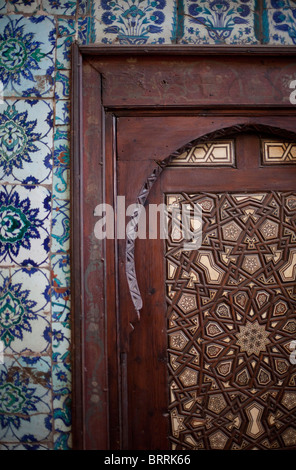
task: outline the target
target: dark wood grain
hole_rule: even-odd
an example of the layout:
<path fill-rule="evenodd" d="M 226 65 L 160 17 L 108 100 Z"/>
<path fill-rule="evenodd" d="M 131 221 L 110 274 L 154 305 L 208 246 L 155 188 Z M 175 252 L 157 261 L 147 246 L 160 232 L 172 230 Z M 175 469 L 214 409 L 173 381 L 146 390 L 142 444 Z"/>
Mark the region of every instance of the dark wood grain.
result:
<path fill-rule="evenodd" d="M 167 449 L 168 416 L 167 411 L 168 395 L 166 386 L 167 374 L 164 274 L 164 240 L 138 240 L 135 246 L 135 266 L 143 304 L 139 319 L 133 305 L 126 276 L 126 244 L 124 240 L 108 240 L 104 243 L 94 238 L 95 206 L 104 201 L 115 206 L 117 195 L 125 195 L 127 205 L 136 202 L 156 168 L 161 168 L 160 176 L 151 187 L 148 202 L 162 202 L 164 193 L 176 191 L 239 191 L 295 190 L 295 167 L 261 167 L 256 137 L 265 133 L 283 138 L 293 138 L 296 127 L 296 112 L 289 100 L 289 81 L 296 76 L 295 48 L 255 47 L 209 47 L 205 48 L 175 47 L 103 47 L 74 45 L 73 50 L 72 104 L 71 233 L 73 343 L 74 370 L 73 419 L 74 447 L 78 449 Z M 197 140 L 227 135 L 228 129 L 237 137 L 241 158 L 236 168 L 202 168 L 186 169 L 166 168 L 166 162 L 183 148 Z M 247 141 L 253 149 L 252 160 L 245 151 Z"/>

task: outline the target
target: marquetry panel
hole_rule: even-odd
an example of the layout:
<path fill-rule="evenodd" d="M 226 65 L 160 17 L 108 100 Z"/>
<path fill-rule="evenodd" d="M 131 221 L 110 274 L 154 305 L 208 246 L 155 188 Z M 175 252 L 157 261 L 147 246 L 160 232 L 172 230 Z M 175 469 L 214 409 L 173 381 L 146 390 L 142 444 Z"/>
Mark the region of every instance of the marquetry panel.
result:
<path fill-rule="evenodd" d="M 296 284 L 296 193 L 264 192 L 252 194 L 242 193 L 238 194 L 228 193 L 170 194 L 166 196 L 170 209 L 178 207 L 181 214 L 183 206 L 198 204 L 202 207 L 202 246 L 197 250 L 185 251 L 182 231 L 178 237 L 170 236 L 166 242 L 167 276 L 166 280 L 169 388 L 170 441 L 172 449 L 281 449 L 296 448 L 296 372 L 291 360 L 291 353 L 294 348 L 293 342 L 296 338 Z M 171 236 L 172 218 L 168 229 Z"/>
<path fill-rule="evenodd" d="M 189 148 L 172 159 L 169 166 L 221 166 L 233 166 L 235 162 L 234 147 L 234 142 L 231 140 L 221 140 L 202 143 Z"/>
<path fill-rule="evenodd" d="M 273 141 L 267 140 L 262 140 L 262 150 L 263 164 L 270 165 L 277 164 L 296 164 L 296 143 L 290 142 Z"/>

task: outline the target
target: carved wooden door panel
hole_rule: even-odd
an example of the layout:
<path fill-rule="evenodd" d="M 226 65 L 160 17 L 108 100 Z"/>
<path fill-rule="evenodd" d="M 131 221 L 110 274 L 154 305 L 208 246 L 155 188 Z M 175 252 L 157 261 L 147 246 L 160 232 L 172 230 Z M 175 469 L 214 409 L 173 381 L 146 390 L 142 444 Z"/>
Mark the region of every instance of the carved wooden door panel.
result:
<path fill-rule="evenodd" d="M 229 140 L 208 141 L 196 144 L 192 143 L 170 158 L 165 168 L 150 190 L 145 207 L 165 202 L 169 216 L 168 237 L 164 240 L 137 240 L 135 255 L 135 265 L 143 300 L 139 321 L 130 337 L 130 349 L 128 355 L 127 399 L 129 403 L 129 443 L 138 448 L 189 450 L 204 449 L 278 449 L 296 448 L 296 372 L 291 357 L 296 330 L 296 296 L 295 283 L 296 261 L 296 201 L 294 144 L 265 139 L 253 133 L 246 133 Z M 202 209 L 202 245 L 197 249 L 187 249 L 181 223 L 177 228 L 173 221 L 173 207 L 181 214 L 196 204 Z"/>
<path fill-rule="evenodd" d="M 289 98 L 296 74 L 294 48 L 187 47 L 145 46 L 137 48 L 82 46 L 73 45 L 72 115 L 71 218 L 71 292 L 73 316 L 73 437 L 75 449 L 265 449 L 296 448 L 296 366 L 293 362 L 296 336 L 295 291 L 296 257 L 295 213 L 296 189 L 296 120 L 295 107 Z M 172 213 L 177 209 L 186 211 L 198 205 L 202 211 L 202 245 L 197 249 L 185 249 L 183 237 L 173 223 Z M 147 218 L 146 238 L 128 239 L 121 234 L 130 220 L 121 216 L 134 203 L 144 204 Z M 161 204 L 168 208 L 168 237 L 152 236 L 149 223 L 150 208 Z M 98 210 L 102 206 L 111 208 L 114 225 L 120 220 L 120 236 L 116 230 L 106 239 L 97 236 Z M 194 236 L 199 221 L 188 218 Z"/>

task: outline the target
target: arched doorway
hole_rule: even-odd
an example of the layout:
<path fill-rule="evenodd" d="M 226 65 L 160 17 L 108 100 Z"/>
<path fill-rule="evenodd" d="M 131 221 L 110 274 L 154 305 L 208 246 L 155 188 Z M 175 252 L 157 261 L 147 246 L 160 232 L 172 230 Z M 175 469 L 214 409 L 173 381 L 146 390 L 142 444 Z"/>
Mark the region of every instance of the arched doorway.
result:
<path fill-rule="evenodd" d="M 294 367 L 291 357 L 296 324 L 295 307 L 295 253 L 296 248 L 295 225 L 296 205 L 294 155 L 295 137 L 292 133 L 266 126 L 241 125 L 219 130 L 220 139 L 212 140 L 217 133 L 197 139 L 171 155 L 161 166 L 165 170 L 149 177 L 150 190 L 147 194 L 148 182 L 144 185 L 146 208 L 166 202 L 170 221 L 167 240 L 136 240 L 135 245 L 135 272 L 139 271 L 139 290 L 135 299 L 135 306 L 139 305 L 139 297 L 143 292 L 142 307 L 130 340 L 127 356 L 127 394 L 130 440 L 136 448 L 187 450 L 204 449 L 272 449 L 295 448 L 296 432 L 294 428 L 296 396 Z M 197 249 L 186 249 L 182 233 L 172 232 L 172 208 L 194 207 L 197 202 L 202 208 L 202 245 Z M 132 249 L 128 246 L 128 258 L 130 262 Z"/>
<path fill-rule="evenodd" d="M 293 444 L 294 427 L 287 422 L 293 414 L 293 395 L 266 398 L 267 408 L 255 396 L 237 416 L 230 406 L 230 398 L 214 387 L 228 381 L 233 388 L 236 381 L 226 374 L 237 362 L 209 355 L 207 341 L 218 342 L 228 332 L 228 343 L 240 359 L 247 358 L 247 371 L 237 370 L 233 377 L 252 380 L 263 387 L 279 376 L 270 366 L 279 356 L 275 349 L 269 358 L 270 363 L 259 364 L 263 349 L 256 357 L 239 348 L 240 335 L 246 325 L 236 316 L 243 313 L 237 304 L 239 291 L 230 290 L 229 279 L 239 280 L 238 274 L 247 278 L 262 275 L 267 283 L 269 276 L 265 262 L 273 269 L 273 260 L 283 264 L 274 284 L 261 286 L 274 302 L 285 301 L 291 311 L 294 292 L 291 285 L 276 299 L 274 289 L 286 289 L 281 273 L 288 283 L 294 272 L 292 213 L 295 170 L 294 163 L 268 161 L 278 157 L 280 148 L 273 150 L 266 161 L 262 161 L 263 126 L 278 137 L 287 152 L 296 124 L 295 110 L 289 98 L 291 93 L 289 84 L 296 72 L 293 50 L 281 48 L 235 48 L 173 48 L 103 48 L 75 46 L 73 52 L 72 163 L 72 298 L 73 320 L 74 396 L 73 404 L 74 447 L 86 449 L 138 449 L 199 448 L 246 446 L 234 435 L 240 422 L 248 445 L 257 445 L 253 437 L 257 426 L 260 446 Z M 173 204 L 202 202 L 205 228 L 216 235 L 206 232 L 207 247 L 204 253 L 177 256 L 176 240 L 146 239 L 129 246 L 131 272 L 126 271 L 126 240 L 121 238 L 98 240 L 93 232 L 97 219 L 95 208 L 101 203 L 109 204 L 116 212 L 118 196 L 124 196 L 126 207 L 136 202 L 139 195 L 147 197 L 146 205 L 164 203 L 168 197 Z M 236 161 L 226 165 L 186 166 L 200 159 L 200 152 L 190 153 L 195 144 L 205 144 L 208 154 L 214 156 L 210 143 L 219 139 L 234 141 Z M 272 310 L 259 310 L 257 292 L 249 292 L 247 284 L 238 284 L 247 298 L 246 305 L 255 312 L 251 318 L 266 329 L 258 331 L 265 339 L 264 348 L 270 348 Z M 240 216 L 251 222 L 262 208 L 268 212 L 260 214 L 277 236 L 264 241 L 264 227 L 253 225 L 251 234 L 246 232 Z M 286 439 L 264 439 L 260 425 L 262 421 L 270 423 L 272 431 L 281 428 Z M 164 172 L 162 161 L 185 146 L 185 154 L 175 167 L 167 166 Z M 206 377 L 205 389 L 223 397 L 209 399 L 211 395 L 188 396 Z M 223 308 L 213 304 L 221 295 L 233 321 L 232 330 L 229 316 L 223 323 L 217 312 Z M 193 305 L 201 309 L 186 312 L 190 305 L 181 295 L 192 295 L 191 289 L 200 289 L 204 283 L 205 292 L 194 293 Z M 199 334 L 203 341 L 195 357 L 185 348 L 194 349 Z M 210 425 L 224 426 L 220 434 L 212 436 Z M 280 404 L 282 414 L 268 414 L 276 403 Z M 277 204 L 279 208 L 278 218 L 266 215 Z M 214 219 L 222 212 L 228 216 L 218 226 Z M 279 341 L 293 333 L 281 329 Z M 217 377 L 205 372 L 215 364 Z M 225 296 L 220 290 L 221 270 Z M 209 414 L 210 418 L 198 415 L 198 410 Z M 231 264 L 235 273 L 225 274 Z M 283 237 L 287 247 L 279 246 Z M 279 304 L 278 313 L 287 307 Z M 243 255 L 253 257 L 244 262 Z M 243 396 L 234 398 L 235 405 Z M 265 193 L 269 199 L 259 199 Z"/>

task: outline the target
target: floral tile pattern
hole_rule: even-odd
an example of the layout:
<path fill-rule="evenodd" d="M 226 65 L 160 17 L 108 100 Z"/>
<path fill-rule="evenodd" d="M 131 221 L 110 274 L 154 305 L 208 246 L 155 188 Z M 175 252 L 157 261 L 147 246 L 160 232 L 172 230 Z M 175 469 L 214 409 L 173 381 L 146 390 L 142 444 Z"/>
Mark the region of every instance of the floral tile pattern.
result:
<path fill-rule="evenodd" d="M 52 265 L 52 290 L 56 292 L 56 298 L 61 295 L 64 297 L 68 297 L 69 293 L 70 281 L 70 261 L 69 254 L 60 253 L 56 254 L 53 254 L 51 259 Z"/>
<path fill-rule="evenodd" d="M 214 0 L 210 2 L 206 0 L 200 0 L 197 2 L 188 0 L 184 0 L 184 30 L 183 35 L 179 42 L 185 44 L 255 44 L 258 42 L 255 36 L 254 23 L 254 9 L 255 0 L 233 0 L 229 1 L 223 0 Z"/>
<path fill-rule="evenodd" d="M 70 199 L 69 173 L 70 169 L 70 158 L 69 137 L 69 133 L 67 127 L 63 126 L 57 126 L 54 137 L 54 157 L 53 180 L 53 197 L 60 199 Z"/>
<path fill-rule="evenodd" d="M 264 22 L 265 42 L 270 44 L 289 45 L 296 45 L 296 3 L 292 0 L 266 0 L 265 5 L 267 12 L 267 16 L 265 13 Z"/>
<path fill-rule="evenodd" d="M 108 44 L 116 43 L 121 44 L 130 44 L 139 45 L 149 43 L 161 44 L 174 42 L 176 23 L 176 5 L 172 2 L 165 0 L 101 0 L 95 3 L 95 20 L 96 42 Z"/>
<path fill-rule="evenodd" d="M 51 212 L 51 197 L 50 193 L 47 189 L 40 186 L 36 186 L 29 188 L 22 186 L 17 187 L 8 185 L 1 188 L 0 195 L 0 261 L 4 267 L 13 264 L 37 267 L 48 263 L 49 245 L 50 218 Z"/>
<path fill-rule="evenodd" d="M 69 100 L 65 100 L 61 99 L 56 101 L 56 107 L 55 124 L 58 125 L 65 125 L 70 123 L 70 104 Z"/>
<path fill-rule="evenodd" d="M 56 319 L 60 321 L 68 321 L 70 312 L 70 307 L 69 309 L 70 301 L 70 258 L 68 253 L 58 253 L 52 255 L 51 260 L 51 295 L 53 314 L 53 319 Z"/>
<path fill-rule="evenodd" d="M 0 339 L 4 345 L 4 353 L 9 354 L 13 353 L 22 354 L 26 352 L 38 354 L 45 354 L 51 345 L 50 324 L 50 307 L 49 270 L 41 270 L 34 268 L 30 268 L 25 270 L 12 268 L 2 268 L 0 276 Z"/>
<path fill-rule="evenodd" d="M 79 44 L 88 44 L 93 41 L 92 40 L 92 19 L 87 17 L 85 18 L 78 18 L 77 25 L 77 40 Z"/>
<path fill-rule="evenodd" d="M 70 390 L 66 387 L 62 387 L 54 396 L 54 419 L 55 423 L 54 446 L 54 450 L 60 450 L 71 449 L 71 399 Z"/>
<path fill-rule="evenodd" d="M 85 15 L 89 14 L 91 12 L 92 0 L 78 0 L 78 14 L 82 16 Z"/>
<path fill-rule="evenodd" d="M 58 70 L 56 74 L 55 96 L 56 99 L 64 99 L 69 98 L 70 90 L 69 75 L 69 71 L 67 70 Z"/>
<path fill-rule="evenodd" d="M 34 13 L 38 11 L 40 7 L 40 0 L 8 0 L 8 5 L 9 11 L 12 11 L 20 13 Z"/>
<path fill-rule="evenodd" d="M 76 1 L 74 0 L 42 0 L 43 8 L 46 12 L 56 15 L 75 15 L 76 7 Z"/>
<path fill-rule="evenodd" d="M 26 444 L 35 444 L 39 441 L 44 441 L 48 439 L 52 431 L 52 415 L 50 401 L 50 386 L 51 366 L 49 358 L 23 356 L 15 360 L 6 356 L 5 364 L 2 365 L 0 371 L 0 441 L 19 442 Z"/>
<path fill-rule="evenodd" d="M 8 15 L 6 16 L 0 16 L 0 80 L 2 81 L 4 89 L 4 96 L 52 96 L 54 64 L 55 30 L 54 20 L 48 16 L 24 17 L 21 15 Z"/>
<path fill-rule="evenodd" d="M 0 0 L 0 13 L 1 15 L 5 13 L 6 13 L 7 9 L 7 5 L 5 0 Z"/>
<path fill-rule="evenodd" d="M 2 113 L 0 116 L 0 180 L 13 183 L 34 184 L 47 184 L 51 182 L 52 174 L 52 148 L 53 142 L 52 119 L 53 107 L 51 101 L 37 100 L 7 100 L 2 107 Z M 35 117 L 39 115 L 44 116 L 44 120 L 39 120 Z"/>
<path fill-rule="evenodd" d="M 70 211 L 70 201 L 62 199 L 55 198 L 53 199 L 52 216 L 52 234 L 51 232 L 52 240 L 52 252 L 69 251 L 70 225 L 69 215 Z"/>
<path fill-rule="evenodd" d="M 56 53 L 57 54 L 56 59 L 56 65 L 57 69 L 70 69 L 70 59 L 71 45 L 75 39 L 76 29 L 76 24 L 74 19 L 66 18 L 58 18 L 58 33 Z"/>

